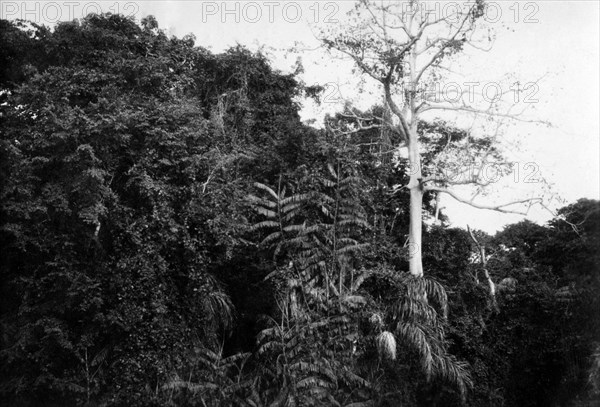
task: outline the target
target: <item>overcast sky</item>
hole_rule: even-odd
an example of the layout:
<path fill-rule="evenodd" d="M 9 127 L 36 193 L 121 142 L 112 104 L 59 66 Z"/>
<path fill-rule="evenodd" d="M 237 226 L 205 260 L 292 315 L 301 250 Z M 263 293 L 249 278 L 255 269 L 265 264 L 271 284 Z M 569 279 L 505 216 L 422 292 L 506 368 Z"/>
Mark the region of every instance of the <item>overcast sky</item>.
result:
<path fill-rule="evenodd" d="M 460 67 L 465 80 L 494 81 L 509 73 L 524 83 L 540 79 L 528 114 L 537 119 L 552 122 L 552 128 L 517 123 L 508 130 L 507 139 L 520 142 L 520 146 L 509 151 L 512 158 L 520 162 L 520 173 L 512 175 L 497 192 L 484 199 L 497 203 L 517 197 L 540 193 L 540 185 L 523 182 L 526 175 L 537 171 L 555 185 L 553 190 L 570 203 L 581 197 L 600 199 L 599 51 L 600 47 L 600 1 L 495 1 L 485 18 L 497 35 L 492 51 L 485 53 L 470 51 Z M 305 71 L 301 78 L 308 84 L 318 83 L 326 86 L 326 103 L 318 108 L 308 103 L 303 111 L 303 118 L 320 120 L 325 112 L 333 112 L 340 107 L 344 99 L 368 101 L 364 95 L 357 99 L 358 78 L 351 71 L 351 64 L 330 57 L 319 49 L 313 33 L 315 26 L 331 24 L 338 25 L 354 1 L 171 1 L 21 2 L 2 1 L 0 8 L 2 18 L 24 18 L 51 25 L 58 20 L 82 17 L 87 11 L 118 12 L 135 15 L 138 19 L 149 14 L 154 15 L 162 28 L 179 37 L 192 32 L 197 37 L 196 44 L 218 52 L 238 43 L 255 50 L 262 46 L 278 69 L 289 72 L 297 57 L 301 56 Z M 492 232 L 523 217 L 498 214 L 471 209 L 448 198 L 444 200 L 446 211 L 455 226 L 465 226 L 468 222 L 474 227 Z M 542 222 L 551 216 L 543 211 L 533 211 L 528 218 Z M 431 3 L 441 12 L 463 1 Z M 285 52 L 298 42 L 302 43 L 297 54 Z"/>

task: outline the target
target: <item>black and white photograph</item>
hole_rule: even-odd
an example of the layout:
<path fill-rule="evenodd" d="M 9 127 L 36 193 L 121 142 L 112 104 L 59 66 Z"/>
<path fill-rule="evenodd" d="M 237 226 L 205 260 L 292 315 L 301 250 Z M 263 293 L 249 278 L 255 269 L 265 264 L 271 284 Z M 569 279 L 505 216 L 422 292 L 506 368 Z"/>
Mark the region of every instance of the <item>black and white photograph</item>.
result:
<path fill-rule="evenodd" d="M 596 0 L 272 0 L 35 1 L 0 1 L 0 406 L 12 407 L 600 407 L 600 3 Z"/>

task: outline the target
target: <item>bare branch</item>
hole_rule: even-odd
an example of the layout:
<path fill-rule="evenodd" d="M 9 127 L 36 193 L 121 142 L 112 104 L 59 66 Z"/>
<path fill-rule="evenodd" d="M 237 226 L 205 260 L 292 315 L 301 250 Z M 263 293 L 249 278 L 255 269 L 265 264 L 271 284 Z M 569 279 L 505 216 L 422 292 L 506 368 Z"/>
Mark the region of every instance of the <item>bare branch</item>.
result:
<path fill-rule="evenodd" d="M 454 192 L 446 188 L 434 186 L 425 186 L 425 191 L 436 191 L 442 193 L 446 193 L 459 202 L 467 204 L 475 208 L 480 209 L 492 210 L 503 213 L 509 213 L 523 215 L 527 215 L 528 211 L 525 212 L 511 209 L 507 209 L 507 207 L 520 204 L 529 204 L 528 209 L 534 204 L 543 202 L 541 198 L 530 198 L 497 205 L 486 205 L 473 202 L 475 198 L 469 199 L 459 196 Z"/>
<path fill-rule="evenodd" d="M 391 110 L 399 119 L 401 123 L 401 129 L 403 133 L 403 138 L 409 143 L 411 135 L 410 133 L 409 126 L 403 113 L 394 101 L 392 97 L 391 90 L 391 85 L 390 85 L 393 68 L 388 75 L 388 79 L 383 82 L 386 101 Z"/>
<path fill-rule="evenodd" d="M 479 181 L 476 177 L 471 178 L 466 180 L 454 181 L 449 179 L 430 176 L 423 178 L 422 183 L 425 184 L 430 182 L 439 183 L 447 185 L 452 185 L 456 186 L 461 185 L 474 185 L 484 187 L 491 185 L 493 183 L 492 181 L 484 182 Z"/>
<path fill-rule="evenodd" d="M 481 245 L 474 235 L 469 225 L 467 225 L 467 229 L 471 238 L 476 245 L 478 249 L 481 263 L 485 266 L 487 262 L 486 256 L 485 253 L 485 247 Z"/>
<path fill-rule="evenodd" d="M 542 120 L 520 118 L 518 114 L 510 114 L 506 113 L 494 112 L 487 110 L 476 109 L 468 106 L 453 106 L 443 105 L 435 106 L 427 104 L 420 112 L 422 113 L 426 111 L 435 110 L 458 111 L 497 117 L 502 117 L 507 118 L 521 122 L 530 123 L 542 124 L 548 126 L 553 126 L 550 122 Z"/>
<path fill-rule="evenodd" d="M 330 127 L 331 130 L 336 132 L 341 135 L 346 135 L 355 134 L 362 131 L 373 129 L 377 129 L 386 128 L 392 131 L 398 135 L 402 138 L 404 138 L 404 134 L 400 131 L 397 128 L 394 124 L 388 121 L 383 117 L 376 116 L 366 117 L 359 116 L 351 109 L 347 111 L 350 113 L 338 113 L 342 116 L 356 121 L 351 124 L 356 124 L 358 128 L 343 131 L 339 129 L 335 129 L 332 127 Z M 363 123 L 367 122 L 371 122 L 376 121 L 379 123 L 370 123 L 366 125 Z"/>
<path fill-rule="evenodd" d="M 465 15 L 459 27 L 455 31 L 453 35 L 448 39 L 445 42 L 429 61 L 425 65 L 419 72 L 416 76 L 415 81 L 417 84 L 424 73 L 442 54 L 447 47 L 455 40 L 459 33 L 461 33 L 465 24 L 468 20 L 472 11 L 474 6 L 473 5 Z"/>

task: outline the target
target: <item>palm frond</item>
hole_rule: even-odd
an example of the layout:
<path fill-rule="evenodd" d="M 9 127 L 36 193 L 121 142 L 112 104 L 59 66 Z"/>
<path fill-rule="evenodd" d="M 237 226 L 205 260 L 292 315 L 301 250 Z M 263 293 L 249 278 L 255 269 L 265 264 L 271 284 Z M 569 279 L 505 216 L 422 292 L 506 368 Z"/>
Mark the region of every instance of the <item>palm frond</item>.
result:
<path fill-rule="evenodd" d="M 391 360 L 396 360 L 396 341 L 394 336 L 391 332 L 383 331 L 378 336 L 376 339 L 378 351 L 381 357 Z"/>
<path fill-rule="evenodd" d="M 409 322 L 399 323 L 396 330 L 397 335 L 414 348 L 420 356 L 422 367 L 427 377 L 431 377 L 431 374 L 434 368 L 434 350 L 433 348 L 438 346 L 432 346 L 432 335 L 428 333 L 422 325 Z"/>
<path fill-rule="evenodd" d="M 408 291 L 408 296 L 411 298 L 422 298 L 428 301 L 434 301 L 442 311 L 442 315 L 446 318 L 448 310 L 448 300 L 446 292 L 443 286 L 438 282 L 430 278 L 421 278 L 423 277 L 416 278 L 411 276 L 406 280 L 406 284 Z"/>
<path fill-rule="evenodd" d="M 224 329 L 228 329 L 232 326 L 233 320 L 233 312 L 234 306 L 229 296 L 221 291 L 212 291 L 203 298 L 203 304 L 204 308 L 211 319 L 222 325 Z"/>
<path fill-rule="evenodd" d="M 428 324 L 436 328 L 438 324 L 438 315 L 435 309 L 428 304 L 428 302 L 418 298 L 412 298 L 408 296 L 404 296 L 399 299 L 396 304 L 396 317 L 406 321 L 416 321 L 416 322 Z"/>
<path fill-rule="evenodd" d="M 449 383 L 456 386 L 459 390 L 461 395 L 464 397 L 468 389 L 473 388 L 473 382 L 468 369 L 468 364 L 457 360 L 453 355 L 444 354 L 435 358 L 435 363 L 436 367 L 435 372 L 436 377 Z"/>

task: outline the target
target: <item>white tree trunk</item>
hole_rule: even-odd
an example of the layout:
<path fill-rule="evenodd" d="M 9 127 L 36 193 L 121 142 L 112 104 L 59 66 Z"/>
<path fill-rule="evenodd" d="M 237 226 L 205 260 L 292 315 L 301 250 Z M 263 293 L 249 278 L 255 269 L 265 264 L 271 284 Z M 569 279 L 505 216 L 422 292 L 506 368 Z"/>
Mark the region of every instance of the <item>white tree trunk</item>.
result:
<path fill-rule="evenodd" d="M 421 159 L 420 145 L 418 135 L 418 125 L 417 110 L 415 105 L 416 85 L 416 80 L 415 73 L 417 68 L 416 59 L 416 52 L 413 48 L 409 59 L 410 67 L 410 76 L 409 91 L 407 97 L 407 107 L 410 113 L 409 123 L 408 146 L 408 152 L 410 168 L 410 179 L 408 187 L 410 192 L 410 215 L 409 238 L 410 245 L 409 260 L 409 272 L 414 276 L 419 277 L 423 277 L 422 254 L 422 215 L 423 193 Z"/>
<path fill-rule="evenodd" d="M 411 135 L 409 146 L 410 178 L 408 187 L 410 192 L 410 215 L 409 238 L 409 270 L 412 275 L 418 277 L 423 277 L 422 254 L 422 215 L 423 191 L 421 182 L 422 176 L 420 161 L 419 143 L 418 143 L 416 132 Z"/>
<path fill-rule="evenodd" d="M 418 187 L 410 189 L 410 217 L 409 240 L 410 244 L 409 249 L 409 270 L 412 275 L 418 277 L 423 277 L 422 256 L 422 223 L 421 219 L 422 215 L 422 206 L 423 192 Z"/>

